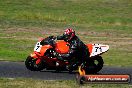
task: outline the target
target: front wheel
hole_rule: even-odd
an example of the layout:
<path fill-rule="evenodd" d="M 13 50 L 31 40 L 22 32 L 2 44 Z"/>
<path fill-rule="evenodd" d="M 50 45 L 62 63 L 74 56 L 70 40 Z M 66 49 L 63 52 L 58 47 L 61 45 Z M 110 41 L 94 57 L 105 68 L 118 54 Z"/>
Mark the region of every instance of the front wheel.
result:
<path fill-rule="evenodd" d="M 36 62 L 37 59 L 32 58 L 34 57 L 28 56 L 25 62 L 25 65 L 28 70 L 35 71 L 40 71 L 44 69 L 45 68 L 44 63 L 43 61 L 40 61 L 37 65 Z"/>

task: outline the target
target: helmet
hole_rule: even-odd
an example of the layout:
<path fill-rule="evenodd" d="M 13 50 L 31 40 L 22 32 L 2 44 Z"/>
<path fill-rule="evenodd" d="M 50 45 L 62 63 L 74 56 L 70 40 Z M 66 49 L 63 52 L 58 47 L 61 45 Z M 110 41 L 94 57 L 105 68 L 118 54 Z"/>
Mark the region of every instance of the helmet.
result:
<path fill-rule="evenodd" d="M 64 35 L 66 39 L 66 41 L 70 41 L 75 35 L 75 31 L 73 29 L 69 28 L 64 31 Z"/>

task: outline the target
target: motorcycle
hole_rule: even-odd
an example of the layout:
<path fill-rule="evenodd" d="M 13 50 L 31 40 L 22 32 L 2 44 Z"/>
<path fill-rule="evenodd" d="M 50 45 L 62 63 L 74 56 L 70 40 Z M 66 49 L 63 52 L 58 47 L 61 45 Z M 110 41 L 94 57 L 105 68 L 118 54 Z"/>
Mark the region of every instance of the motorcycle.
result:
<path fill-rule="evenodd" d="M 26 60 L 25 63 L 25 65 L 28 70 L 35 71 L 40 71 L 44 69 L 49 70 L 64 71 L 62 70 L 66 71 L 67 69 L 67 67 L 70 63 L 69 64 L 69 60 L 65 60 L 63 61 L 58 59 L 55 55 L 56 52 L 60 54 L 66 54 L 69 50 L 69 43 L 64 41 L 65 40 L 59 40 L 55 41 L 55 38 L 52 36 L 48 36 L 50 37 L 44 38 L 39 39 L 39 40 L 36 44 L 34 48 L 34 52 L 29 55 Z M 90 62 L 86 61 L 85 60 L 85 64 L 82 65 L 82 63 L 75 60 L 78 60 L 74 57 L 69 59 L 73 59 L 71 60 L 76 61 L 75 66 L 73 66 L 72 70 L 68 70 L 70 72 L 72 72 L 74 70 L 78 70 L 78 66 L 79 68 L 80 74 L 84 74 L 84 70 L 83 72 L 82 69 L 83 67 L 83 71 L 84 69 L 86 73 L 96 73 L 102 69 L 104 63 L 102 57 L 100 55 L 108 51 L 109 50 L 109 46 L 108 45 L 96 44 L 86 44 L 87 48 L 89 49 L 90 57 Z"/>

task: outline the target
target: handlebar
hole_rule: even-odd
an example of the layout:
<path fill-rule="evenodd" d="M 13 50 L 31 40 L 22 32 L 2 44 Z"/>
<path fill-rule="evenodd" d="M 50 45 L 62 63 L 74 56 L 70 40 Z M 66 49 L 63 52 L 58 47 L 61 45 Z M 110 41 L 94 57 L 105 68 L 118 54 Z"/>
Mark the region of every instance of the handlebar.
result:
<path fill-rule="evenodd" d="M 55 39 L 56 41 L 56 37 L 52 36 L 50 36 L 44 39 L 39 43 L 42 45 L 49 45 L 54 46 L 56 44 Z"/>

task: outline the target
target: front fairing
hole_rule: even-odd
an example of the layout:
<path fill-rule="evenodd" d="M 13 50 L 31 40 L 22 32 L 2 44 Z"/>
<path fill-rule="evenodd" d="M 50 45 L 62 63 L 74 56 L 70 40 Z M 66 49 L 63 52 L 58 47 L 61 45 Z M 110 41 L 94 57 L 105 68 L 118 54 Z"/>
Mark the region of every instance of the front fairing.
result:
<path fill-rule="evenodd" d="M 41 40 L 39 40 L 36 44 L 34 48 L 34 52 L 31 54 L 31 58 L 32 57 L 36 58 L 44 56 L 45 53 L 48 49 L 53 48 L 50 44 L 46 43 L 45 44 L 41 42 L 45 42 L 43 41 L 46 40 L 41 38 Z M 42 44 L 43 44 L 43 45 L 42 46 Z"/>

